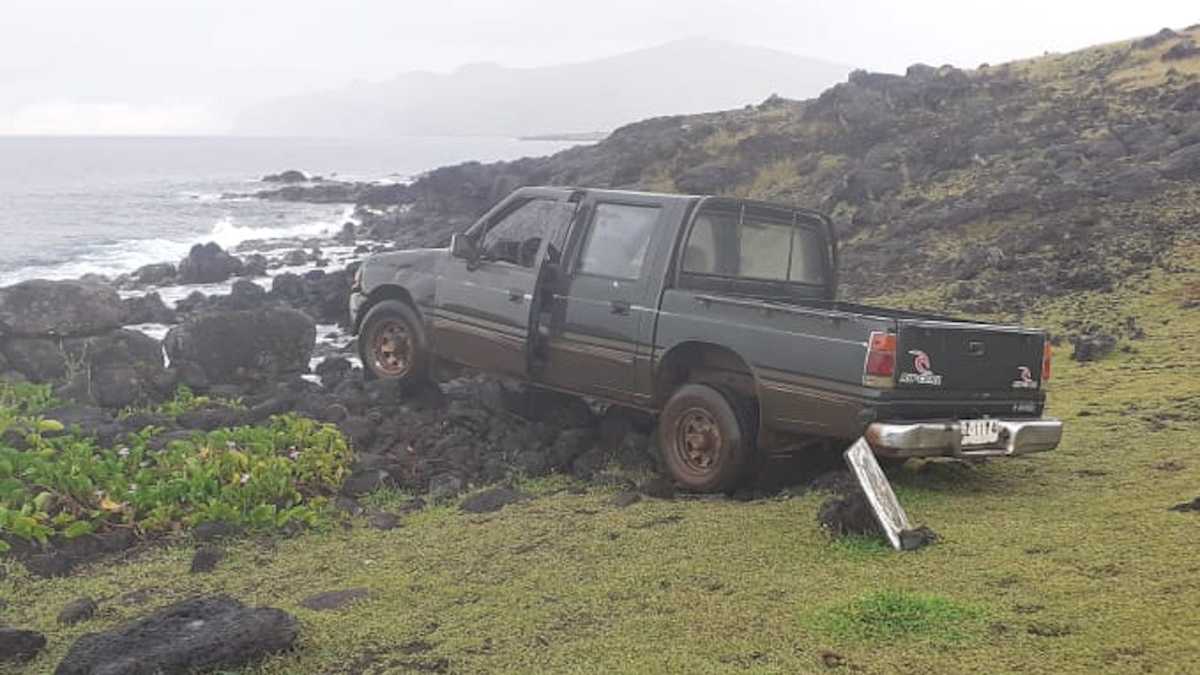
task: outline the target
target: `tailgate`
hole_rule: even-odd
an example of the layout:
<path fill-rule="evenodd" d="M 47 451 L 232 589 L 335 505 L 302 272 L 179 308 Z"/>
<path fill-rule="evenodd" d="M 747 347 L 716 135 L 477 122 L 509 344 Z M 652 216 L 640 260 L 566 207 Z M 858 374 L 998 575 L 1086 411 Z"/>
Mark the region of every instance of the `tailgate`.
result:
<path fill-rule="evenodd" d="M 900 319 L 898 325 L 897 366 L 897 387 L 901 389 L 938 391 L 988 391 L 1017 393 L 1037 390 L 1040 383 L 1045 334 L 1037 330 L 969 323 Z"/>

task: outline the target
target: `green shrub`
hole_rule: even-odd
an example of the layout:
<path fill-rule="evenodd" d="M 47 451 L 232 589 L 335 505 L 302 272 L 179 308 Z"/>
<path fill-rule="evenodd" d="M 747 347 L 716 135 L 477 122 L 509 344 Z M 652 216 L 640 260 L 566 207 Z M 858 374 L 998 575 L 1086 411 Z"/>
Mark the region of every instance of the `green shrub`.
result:
<path fill-rule="evenodd" d="M 291 523 L 318 526 L 327 514 L 328 496 L 334 493 L 347 472 L 353 454 L 336 427 L 291 415 L 273 418 L 266 426 L 228 429 L 197 435 L 190 441 L 174 441 L 158 451 L 148 445 L 156 430 L 147 428 L 124 447 L 98 448 L 92 440 L 70 435 L 47 439 L 35 431 L 29 434 L 30 448 L 22 451 L 0 445 L 0 532 L 43 542 L 55 534 L 73 537 L 112 527 L 131 527 L 142 533 L 170 531 L 208 521 L 222 521 L 257 529 L 279 528 Z"/>
<path fill-rule="evenodd" d="M 240 399 L 226 399 L 197 395 L 188 386 L 180 385 L 171 399 L 156 405 L 144 407 L 131 407 L 124 409 L 118 417 L 126 418 L 137 412 L 146 412 L 163 415 L 173 419 L 186 412 L 216 406 L 237 409 L 245 409 Z"/>
<path fill-rule="evenodd" d="M 40 385 L 0 381 L 0 436 L 10 429 L 15 429 L 19 432 L 27 432 L 31 418 L 44 410 L 57 404 L 49 385 Z"/>

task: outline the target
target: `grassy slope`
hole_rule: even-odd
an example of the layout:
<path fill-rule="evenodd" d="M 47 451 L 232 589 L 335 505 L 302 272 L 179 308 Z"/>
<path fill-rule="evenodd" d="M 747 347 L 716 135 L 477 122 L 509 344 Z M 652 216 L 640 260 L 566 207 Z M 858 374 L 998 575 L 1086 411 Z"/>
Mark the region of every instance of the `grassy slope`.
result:
<path fill-rule="evenodd" d="M 1186 295 L 1200 295 L 1200 246 L 1181 248 L 1169 267 L 1108 296 L 1084 297 L 1041 307 L 1039 317 L 1050 325 L 1079 311 L 1135 316 L 1148 335 L 1103 362 L 1081 365 L 1057 359 L 1051 410 L 1070 425 L 1062 449 L 1043 456 L 971 467 L 947 464 L 905 469 L 895 483 L 910 514 L 943 534 L 944 542 L 918 553 L 895 554 L 868 540 L 831 543 L 813 522 L 821 494 L 740 504 L 725 500 L 646 501 L 618 511 L 601 488 L 579 496 L 562 491 L 485 516 L 469 516 L 447 507 L 429 508 L 388 533 L 362 527 L 277 541 L 240 541 L 229 548 L 229 558 L 211 576 L 186 574 L 192 548 L 180 545 L 142 552 L 129 561 L 98 564 L 69 579 L 35 580 L 10 561 L 0 594 L 9 603 L 3 621 L 48 632 L 52 648 L 28 672 L 48 672 L 78 634 L 118 624 L 156 606 L 197 593 L 227 592 L 250 603 L 276 605 L 298 614 L 303 624 L 301 650 L 275 658 L 247 672 L 387 672 L 446 666 L 453 672 L 651 672 L 823 672 L 832 651 L 859 672 L 1143 672 L 1185 672 L 1200 660 L 1200 632 L 1194 620 L 1200 589 L 1195 543 L 1200 515 L 1168 512 L 1167 507 L 1200 494 L 1200 464 L 1192 448 L 1200 424 L 1194 346 L 1200 337 L 1200 309 L 1179 309 Z M 371 599 L 335 612 L 319 613 L 299 608 L 298 601 L 316 592 L 359 586 L 372 590 Z M 83 593 L 104 599 L 100 618 L 73 628 L 56 627 L 54 616 L 65 603 Z M 935 595 L 891 597 L 890 614 L 843 612 L 877 590 Z M 119 596 L 138 589 L 152 592 L 144 607 L 123 605 Z M 548 494 L 562 482 L 540 484 Z"/>

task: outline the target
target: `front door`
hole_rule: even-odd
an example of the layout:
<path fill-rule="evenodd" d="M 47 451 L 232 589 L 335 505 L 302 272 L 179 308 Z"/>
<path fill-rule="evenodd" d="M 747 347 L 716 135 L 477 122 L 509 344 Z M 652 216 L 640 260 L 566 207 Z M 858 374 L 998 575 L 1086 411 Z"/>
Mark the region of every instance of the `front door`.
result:
<path fill-rule="evenodd" d="M 433 322 L 433 349 L 442 357 L 466 365 L 525 378 L 528 371 L 528 334 L 535 293 L 546 257 L 562 247 L 562 241 L 575 205 L 563 199 L 534 197 L 512 203 L 470 233 L 480 253 L 479 261 L 451 259 L 436 287 L 436 312 Z"/>
<path fill-rule="evenodd" d="M 584 206 L 584 228 L 572 235 L 571 258 L 564 266 L 547 309 L 550 316 L 547 345 L 548 359 L 538 378 L 551 385 L 632 403 L 644 403 L 644 387 L 637 382 L 637 374 L 649 355 L 647 333 L 653 326 L 655 306 L 650 288 L 656 245 L 661 245 L 660 228 L 664 227 L 663 206 L 650 197 L 632 196 L 588 198 Z"/>

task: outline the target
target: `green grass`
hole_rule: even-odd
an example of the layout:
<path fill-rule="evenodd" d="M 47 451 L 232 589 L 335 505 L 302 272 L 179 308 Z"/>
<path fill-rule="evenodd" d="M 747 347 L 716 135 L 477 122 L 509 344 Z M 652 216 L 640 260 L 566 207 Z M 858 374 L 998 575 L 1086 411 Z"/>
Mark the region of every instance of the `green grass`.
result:
<path fill-rule="evenodd" d="M 1062 447 L 1045 455 L 973 465 L 914 463 L 895 474 L 894 485 L 911 518 L 936 530 L 943 540 L 915 553 L 895 553 L 870 538 L 832 540 L 814 521 L 824 495 L 812 494 L 745 503 L 722 499 L 646 500 L 620 510 L 609 503 L 614 487 L 577 490 L 562 476 L 516 483 L 537 497 L 491 514 L 467 515 L 448 502 L 406 516 L 398 529 L 337 528 L 286 538 L 244 538 L 230 543 L 226 558 L 212 575 L 187 574 L 192 548 L 184 544 L 145 548 L 123 559 L 100 561 L 65 579 L 33 579 L 13 560 L 0 561 L 0 595 L 7 603 L 4 622 L 46 632 L 51 646 L 26 672 L 49 672 L 78 635 L 115 626 L 161 605 L 201 593 L 228 593 L 248 603 L 280 607 L 296 615 L 303 626 L 298 650 L 244 669 L 244 674 L 391 672 L 440 667 L 463 673 L 597 672 L 634 673 L 828 672 L 830 652 L 846 673 L 996 673 L 1189 672 L 1200 659 L 1200 631 L 1194 619 L 1200 596 L 1196 543 L 1200 517 L 1166 509 L 1200 494 L 1200 461 L 1194 447 L 1200 425 L 1194 348 L 1200 338 L 1200 310 L 1180 307 L 1200 279 L 1200 257 L 1185 248 L 1167 273 L 1155 273 L 1107 296 L 1083 296 L 1044 304 L 1029 322 L 1053 325 L 1087 314 L 1134 315 L 1147 334 L 1100 362 L 1076 364 L 1060 349 L 1050 387 L 1051 412 L 1068 424 Z M 371 590 L 367 600 L 333 613 L 304 610 L 299 601 L 316 593 L 357 587 Z M 100 600 L 100 616 L 75 627 L 58 626 L 54 618 L 63 605 L 82 594 Z M 151 591 L 151 601 L 138 607 L 121 600 L 132 591 Z M 377 508 L 397 508 L 409 495 L 378 496 Z"/>
<path fill-rule="evenodd" d="M 937 595 L 890 590 L 883 590 L 864 594 L 845 605 L 824 609 L 814 614 L 810 625 L 840 641 L 863 641 L 872 642 L 902 640 L 910 641 L 957 642 L 980 639 L 985 629 L 983 622 L 984 612 L 973 606 L 965 605 Z"/>

